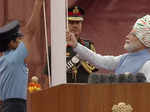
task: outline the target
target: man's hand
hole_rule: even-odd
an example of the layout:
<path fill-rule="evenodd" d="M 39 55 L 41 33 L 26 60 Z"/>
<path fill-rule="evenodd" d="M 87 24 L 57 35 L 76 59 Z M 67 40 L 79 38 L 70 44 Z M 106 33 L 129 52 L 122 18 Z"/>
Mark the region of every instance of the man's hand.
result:
<path fill-rule="evenodd" d="M 66 38 L 67 44 L 68 46 L 72 46 L 74 49 L 77 45 L 77 40 L 74 34 L 75 33 L 67 32 L 66 33 Z"/>

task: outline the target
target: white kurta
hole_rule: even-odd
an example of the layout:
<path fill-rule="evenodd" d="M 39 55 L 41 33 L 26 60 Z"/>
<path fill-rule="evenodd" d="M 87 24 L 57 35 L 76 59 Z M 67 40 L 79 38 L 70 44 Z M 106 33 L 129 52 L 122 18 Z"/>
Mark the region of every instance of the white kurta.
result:
<path fill-rule="evenodd" d="M 81 59 L 85 60 L 94 65 L 98 68 L 103 68 L 109 70 L 115 70 L 118 65 L 119 65 L 120 61 L 120 60 L 123 55 L 116 56 L 112 56 L 108 55 L 109 56 L 104 56 L 100 54 L 98 54 L 92 51 L 78 43 L 76 47 L 75 49 L 74 47 L 74 51 L 77 52 L 77 53 Z M 147 82 L 150 82 L 150 61 L 147 61 L 142 67 L 139 71 L 140 73 L 144 73 L 147 79 Z"/>

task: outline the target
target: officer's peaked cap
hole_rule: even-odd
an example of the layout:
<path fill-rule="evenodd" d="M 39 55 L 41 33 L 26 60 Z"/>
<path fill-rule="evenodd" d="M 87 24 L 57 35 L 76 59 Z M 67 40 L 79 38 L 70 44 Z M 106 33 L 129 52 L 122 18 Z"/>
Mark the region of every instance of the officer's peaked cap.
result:
<path fill-rule="evenodd" d="M 11 39 L 9 40 L 16 38 L 16 37 L 20 37 L 24 35 L 20 32 L 19 31 L 20 25 L 19 21 L 15 20 L 16 21 L 13 21 L 4 26 L 0 28 L 0 41 L 8 39 Z"/>
<path fill-rule="evenodd" d="M 78 6 L 74 6 L 70 8 L 68 8 L 68 20 L 71 21 L 83 21 L 84 19 L 84 10 Z"/>

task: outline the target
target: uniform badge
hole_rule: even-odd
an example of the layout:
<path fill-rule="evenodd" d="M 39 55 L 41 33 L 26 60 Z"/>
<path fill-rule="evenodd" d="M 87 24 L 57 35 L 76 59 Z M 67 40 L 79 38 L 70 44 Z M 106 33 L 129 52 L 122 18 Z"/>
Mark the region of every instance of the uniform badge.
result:
<path fill-rule="evenodd" d="M 72 61 L 75 65 L 76 64 L 80 61 L 78 57 L 76 56 L 75 55 L 72 59 Z"/>
<path fill-rule="evenodd" d="M 73 10 L 73 14 L 76 15 L 79 13 L 79 10 L 77 6 L 75 6 L 75 8 Z"/>

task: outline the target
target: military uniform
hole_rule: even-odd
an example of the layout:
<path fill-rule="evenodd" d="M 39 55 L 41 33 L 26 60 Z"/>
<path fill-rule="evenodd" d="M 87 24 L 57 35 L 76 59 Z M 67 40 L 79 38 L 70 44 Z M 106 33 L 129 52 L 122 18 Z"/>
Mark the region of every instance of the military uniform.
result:
<path fill-rule="evenodd" d="M 95 67 L 89 64 L 86 61 L 82 60 L 79 59 L 78 54 L 76 54 L 73 50 L 73 48 L 69 47 L 67 47 L 67 54 L 66 52 L 67 58 L 67 67 L 66 65 L 67 71 L 67 82 L 83 83 L 87 83 L 88 81 L 88 75 L 97 70 Z M 67 19 L 69 24 L 71 25 L 69 29 L 71 33 L 72 30 L 73 32 L 74 34 L 74 28 L 76 29 L 78 24 L 79 24 L 83 21 L 84 21 L 84 14 L 85 14 L 83 9 L 77 6 L 75 6 L 73 7 L 68 9 L 68 17 Z M 75 35 L 78 40 L 79 43 L 94 51 L 95 51 L 95 49 L 93 43 L 91 41 L 82 39 L 83 38 L 78 38 L 80 37 L 79 35 L 77 36 Z M 78 31 L 81 27 L 78 26 L 79 27 Z M 77 25 L 75 25 L 73 24 L 77 24 Z"/>
<path fill-rule="evenodd" d="M 84 61 L 79 59 L 78 55 L 74 52 L 72 47 L 67 46 L 66 57 L 66 59 L 67 63 L 66 61 L 67 66 L 66 64 L 67 72 L 67 83 L 86 83 L 88 82 L 88 78 L 89 74 L 97 70 L 95 67 L 89 64 L 87 63 L 89 62 Z M 75 6 L 73 7 L 68 9 L 68 16 L 67 20 L 70 22 L 71 21 L 77 22 L 81 22 L 85 19 L 83 17 L 84 13 L 84 10 L 77 6 Z M 94 51 L 95 51 L 95 50 L 94 46 L 92 42 L 88 40 L 85 40 L 80 38 L 79 37 L 78 42 L 90 49 Z M 47 74 L 48 74 L 47 64 L 44 70 L 44 73 Z M 49 56 L 51 56 L 50 53 L 49 51 Z M 67 28 L 67 30 L 71 30 L 69 29 Z M 50 57 L 49 58 L 50 60 Z"/>
<path fill-rule="evenodd" d="M 68 46 L 67 49 L 66 56 L 67 54 L 67 62 L 66 62 L 69 67 L 70 64 L 70 69 L 68 66 L 67 68 L 67 82 L 70 83 L 87 83 L 88 81 L 88 76 L 93 72 L 97 71 L 97 69 L 93 66 L 89 64 L 87 64 L 89 63 L 85 61 L 78 58 L 76 53 L 73 50 L 73 48 Z M 92 50 L 92 51 L 96 51 L 95 50 L 94 46 L 92 42 L 88 40 L 79 39 L 78 42 L 83 45 Z M 75 57 L 79 59 L 75 59 L 79 61 L 76 62 L 72 62 L 75 60 L 73 60 L 75 56 L 77 56 Z"/>

